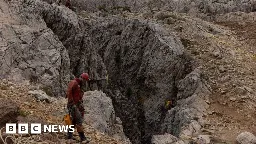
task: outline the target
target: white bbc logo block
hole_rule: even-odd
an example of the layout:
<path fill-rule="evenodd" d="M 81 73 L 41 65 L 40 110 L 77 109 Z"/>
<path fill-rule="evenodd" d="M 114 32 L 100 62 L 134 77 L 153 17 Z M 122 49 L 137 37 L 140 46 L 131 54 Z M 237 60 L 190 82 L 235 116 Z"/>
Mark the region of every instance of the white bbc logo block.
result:
<path fill-rule="evenodd" d="M 6 134 L 16 134 L 16 124 L 14 123 L 7 123 L 6 126 Z"/>
<path fill-rule="evenodd" d="M 28 134 L 28 124 L 27 123 L 25 124 L 18 124 L 18 133 L 21 134 Z"/>
<path fill-rule="evenodd" d="M 41 128 L 41 124 L 39 123 L 32 123 L 31 126 L 31 134 L 41 134 L 42 130 Z"/>

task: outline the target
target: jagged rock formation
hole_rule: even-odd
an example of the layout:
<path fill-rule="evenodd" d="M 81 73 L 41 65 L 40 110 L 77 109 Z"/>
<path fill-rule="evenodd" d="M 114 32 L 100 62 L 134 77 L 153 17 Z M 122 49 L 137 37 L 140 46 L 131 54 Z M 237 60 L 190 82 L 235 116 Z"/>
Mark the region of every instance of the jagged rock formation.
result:
<path fill-rule="evenodd" d="M 77 14 L 62 6 L 52 5 L 36 0 L 28 0 L 6 1 L 0 0 L 0 45 L 1 49 L 0 56 L 1 78 L 23 82 L 27 78 L 32 84 L 41 83 L 40 89 L 44 91 L 47 95 L 64 96 L 65 88 L 70 76 L 77 76 L 82 72 L 88 72 L 93 80 L 89 84 L 90 90 L 102 89 L 112 100 L 116 116 L 120 117 L 125 134 L 134 143 L 166 143 L 174 136 L 179 139 L 197 137 L 206 121 L 203 120 L 208 104 L 211 104 L 209 115 L 205 117 L 213 120 L 210 126 L 209 122 L 204 128 L 203 141 L 209 141 L 208 136 L 214 133 L 214 129 L 219 129 L 217 136 L 234 140 L 240 129 L 245 129 L 255 134 L 255 127 L 254 112 L 255 106 L 255 40 L 251 39 L 255 36 L 255 13 L 246 14 L 242 12 L 255 12 L 255 1 L 251 0 L 242 1 L 234 0 L 193 0 L 186 1 L 182 0 L 146 1 L 123 0 L 119 1 L 111 0 L 92 0 L 83 1 L 77 0 L 71 1 L 78 10 L 87 10 Z M 120 134 L 115 135 L 115 130 L 107 128 L 108 122 L 104 121 L 97 121 L 91 125 L 103 124 L 104 128 L 100 130 L 120 138 Z M 104 111 L 106 115 L 98 115 L 92 112 L 91 119 L 98 117 L 105 117 L 111 121 L 113 111 L 112 107 Z M 219 25 L 194 18 L 188 15 L 200 17 L 209 20 L 216 20 L 226 26 L 231 27 L 231 31 Z M 208 87 L 201 74 L 206 78 L 213 88 L 210 101 L 207 97 L 209 93 Z M 166 100 L 171 100 L 173 105 L 169 111 L 162 108 Z M 195 62 L 185 53 L 188 51 L 194 57 L 202 68 L 196 68 Z M 89 102 L 96 103 L 97 97 L 93 97 Z M 135 15 L 138 19 L 149 18 L 145 20 L 134 20 Z M 110 104 L 109 98 L 104 99 L 106 103 Z M 139 11 L 139 13 L 129 13 L 129 11 Z M 188 14 L 177 14 L 172 12 L 180 12 Z M 57 117 L 64 114 L 56 112 Z M 227 131 L 222 131 L 227 127 L 231 129 Z M 189 141 L 183 140 L 179 142 L 189 143 Z M 181 43 L 177 36 L 181 37 Z M 84 15 L 88 18 L 79 17 Z M 100 108 L 96 107 L 98 112 Z M 237 34 L 233 33 L 233 29 Z"/>
<path fill-rule="evenodd" d="M 237 143 L 240 144 L 255 144 L 256 142 L 256 138 L 252 133 L 248 132 L 244 132 L 240 134 L 239 134 L 236 139 Z"/>
<path fill-rule="evenodd" d="M 165 113 L 161 109 L 167 99 L 175 102 L 178 97 L 181 100 L 187 98 L 194 99 L 186 102 L 182 102 L 184 105 L 194 100 L 199 94 L 193 95 L 196 90 L 204 87 L 197 83 L 193 86 L 189 87 L 190 83 L 186 85 L 191 89 L 178 88 L 180 81 L 193 70 L 190 58 L 185 54 L 181 43 L 175 35 L 171 35 L 164 32 L 162 28 L 156 24 L 135 20 L 128 20 L 111 17 L 104 19 L 98 18 L 94 21 L 87 21 L 80 19 L 72 12 L 62 7 L 54 6 L 44 6 L 40 3 L 35 3 L 45 8 L 41 13 L 48 27 L 57 35 L 69 52 L 71 67 L 73 74 L 76 75 L 86 70 L 96 82 L 93 89 L 102 88 L 103 83 L 100 80 L 108 75 L 109 79 L 109 84 L 106 91 L 108 95 L 112 98 L 116 112 L 123 122 L 124 130 L 133 143 L 145 143 L 151 140 L 151 135 L 163 132 L 160 128 L 165 118 Z M 176 126 L 170 129 L 177 131 L 176 136 L 181 130 L 181 128 L 190 123 L 195 116 L 188 117 L 186 122 L 181 121 L 175 116 L 175 125 L 178 123 L 179 127 Z M 200 119 L 202 114 L 197 114 L 199 111 L 192 110 Z M 196 78 L 200 79 L 200 75 Z M 171 119 L 168 123 L 172 123 Z M 201 91 L 197 90 L 198 94 Z"/>
<path fill-rule="evenodd" d="M 10 80 L 21 82 L 25 80 L 29 80 L 33 83 L 39 83 L 43 85 L 42 89 L 48 92 L 49 95 L 60 96 L 64 96 L 64 90 L 68 81 L 70 72 L 69 69 L 69 59 L 68 54 L 65 48 L 60 41 L 48 27 L 47 29 L 45 22 L 36 15 L 36 11 L 26 11 L 28 10 L 21 7 L 24 4 L 29 5 L 29 2 L 23 3 L 20 1 L 13 1 L 8 4 L 2 0 L 0 2 L 0 16 L 1 14 L 0 21 L 1 21 L 0 26 L 1 33 L 0 34 L 0 44 L 1 48 L 0 55 L 0 79 L 7 78 Z"/>
<path fill-rule="evenodd" d="M 150 23 L 145 21 L 121 19 L 116 17 L 102 18 L 96 18 L 93 20 L 85 20 L 79 17 L 69 9 L 55 5 L 49 5 L 38 0 L 34 1 L 28 0 L 20 4 L 18 16 L 22 19 L 29 17 L 30 22 L 24 22 L 33 28 L 37 23 L 37 28 L 42 26 L 43 30 L 39 31 L 40 36 L 35 38 L 37 43 L 32 43 L 36 48 L 27 46 L 27 50 L 33 50 L 31 56 L 36 55 L 31 60 L 35 67 L 26 71 L 27 66 L 32 66 L 24 63 L 29 59 L 25 54 L 18 63 L 14 63 L 12 67 L 17 67 L 21 74 L 34 75 L 45 85 L 51 84 L 54 95 L 62 94 L 65 89 L 64 83 L 69 79 L 69 67 L 73 75 L 77 76 L 82 72 L 88 72 L 95 83 L 90 83 L 90 89 L 103 89 L 112 99 L 116 114 L 123 122 L 124 132 L 132 143 L 150 143 L 152 135 L 161 134 L 167 131 L 178 136 L 181 134 L 188 136 L 198 132 L 203 124 L 200 121 L 207 105 L 203 100 L 207 95 L 207 90 L 201 78 L 199 70 L 196 70 L 192 64 L 192 60 L 185 52 L 180 40 L 173 34 L 169 34 L 160 26 L 154 23 Z M 174 108 L 168 112 L 162 109 L 163 106 L 167 100 L 172 100 Z M 105 77 L 109 78 L 109 85 L 105 85 Z M 44 54 L 41 60 L 36 59 Z M 55 53 L 57 57 L 50 57 Z M 54 51 L 52 54 L 49 49 Z M 196 131 L 192 132 L 193 127 Z M 43 69 L 35 69 L 39 67 Z M 197 104 L 201 104 L 198 108 Z"/>
<path fill-rule="evenodd" d="M 198 69 L 196 69 L 196 70 L 187 75 L 184 79 L 180 80 L 178 83 L 177 105 L 167 113 L 163 124 L 162 125 L 162 129 L 167 132 L 175 135 L 179 135 L 181 137 L 185 136 L 185 137 L 189 136 L 190 137 L 199 134 L 202 125 L 204 125 L 203 118 L 205 114 L 208 107 L 208 104 L 206 103 L 207 97 L 210 93 L 210 92 L 207 86 L 204 81 L 200 78 L 200 73 Z M 185 125 L 183 124 L 189 124 L 185 127 L 182 127 Z"/>
<path fill-rule="evenodd" d="M 101 132 L 109 135 L 114 137 L 115 138 L 128 144 L 130 142 L 124 134 L 123 130 L 122 123 L 118 117 L 116 117 L 116 116 L 112 102 L 113 101 L 102 92 L 98 91 L 89 91 L 84 94 L 84 107 L 86 111 L 85 116 L 85 123 L 93 127 Z"/>

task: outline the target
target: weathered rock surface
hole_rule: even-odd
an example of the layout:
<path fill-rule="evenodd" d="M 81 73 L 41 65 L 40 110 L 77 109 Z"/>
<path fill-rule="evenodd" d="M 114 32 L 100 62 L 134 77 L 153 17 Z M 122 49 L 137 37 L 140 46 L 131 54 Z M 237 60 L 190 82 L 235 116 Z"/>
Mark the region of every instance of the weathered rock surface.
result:
<path fill-rule="evenodd" d="M 28 78 L 32 75 L 34 81 L 40 82 L 53 90 L 53 95 L 63 94 L 69 77 L 70 69 L 72 74 L 76 76 L 83 72 L 88 72 L 92 80 L 89 84 L 90 90 L 103 89 L 112 99 L 116 115 L 121 119 L 126 136 L 130 139 L 132 143 L 150 143 L 152 135 L 166 132 L 174 134 L 175 136 L 186 135 L 192 135 L 199 132 L 202 125 L 201 119 L 207 105 L 204 100 L 207 95 L 207 89 L 201 78 L 199 70 L 195 70 L 192 64 L 192 59 L 185 53 L 183 45 L 179 39 L 175 34 L 166 32 L 160 25 L 146 21 L 122 19 L 114 17 L 102 18 L 98 17 L 92 20 L 85 20 L 79 17 L 72 11 L 62 6 L 52 5 L 38 1 L 28 0 L 20 4 L 19 15 L 21 21 L 33 28 L 39 35 L 28 37 L 28 40 L 36 39 L 24 47 L 25 52 L 18 55 L 21 60 L 11 65 L 10 70 L 15 66 L 23 78 Z M 167 112 L 161 109 L 167 100 L 173 101 L 172 109 Z M 105 119 L 109 119 L 115 121 L 111 115 L 113 111 L 107 110 Z M 106 76 L 110 80 L 106 88 L 105 81 Z M 105 128 L 107 124 L 103 121 L 99 121 Z M 13 49 L 17 49 L 22 42 L 18 43 Z M 92 102 L 96 103 L 99 98 L 95 97 Z M 22 21 L 28 17 L 30 21 Z M 28 51 L 31 51 L 31 55 L 26 55 Z M 109 105 L 109 99 L 105 98 L 106 101 Z M 7 59 L 7 54 L 2 57 Z M 8 75 L 6 70 L 3 75 Z M 105 131 L 108 129 L 104 128 L 101 130 Z M 26 35 L 22 36 L 22 38 L 26 38 Z M 30 62 L 26 64 L 28 58 Z M 40 29 L 42 25 L 43 30 Z"/>
<path fill-rule="evenodd" d="M 152 138 L 151 143 L 154 144 L 184 144 L 184 142 L 180 140 L 176 137 L 170 134 L 167 133 L 163 135 L 156 135 L 152 136 Z"/>
<path fill-rule="evenodd" d="M 77 76 L 82 72 L 88 72 L 93 80 L 89 86 L 92 90 L 105 88 L 104 91 L 112 98 L 116 114 L 123 121 L 124 131 L 130 139 L 132 143 L 146 143 L 151 141 L 151 135 L 166 131 L 171 133 L 174 132 L 177 137 L 184 127 L 185 134 L 189 136 L 194 127 L 198 132 L 201 126 L 194 116 L 201 117 L 204 106 L 197 110 L 196 101 L 200 103 L 204 97 L 200 97 L 201 92 L 200 89 L 203 88 L 203 84 L 196 81 L 201 81 L 200 73 L 196 71 L 186 77 L 194 69 L 191 63 L 191 58 L 185 54 L 184 49 L 179 39 L 173 34 L 168 33 L 160 26 L 154 23 L 150 23 L 143 21 L 122 19 L 113 17 L 105 18 L 96 18 L 95 20 L 87 21 L 78 17 L 75 13 L 65 7 L 43 3 L 39 1 L 30 1 L 29 5 L 25 4 L 26 10 L 31 11 L 36 11 L 39 18 L 42 18 L 46 24 L 58 37 L 68 51 L 72 73 Z M 166 117 L 166 112 L 161 110 L 166 100 L 172 100 L 175 107 L 177 96 L 178 100 L 177 106 L 172 110 L 175 114 Z M 103 85 L 107 76 L 109 79 L 109 84 L 107 88 Z M 167 125 L 171 125 L 167 131 L 166 128 L 159 129 L 163 123 Z"/>
<path fill-rule="evenodd" d="M 18 112 L 19 108 L 18 107 L 15 103 L 10 100 L 2 99 L 0 99 L 0 127 L 2 128 L 7 123 L 13 123 L 17 122 L 17 118 L 19 114 Z"/>
<path fill-rule="evenodd" d="M 112 100 L 108 97 L 103 92 L 99 91 L 89 91 L 84 94 L 84 107 L 86 112 L 85 113 L 85 123 L 92 126 L 96 129 L 103 133 L 107 134 L 114 137 L 115 138 L 124 141 L 124 143 L 130 143 L 123 131 L 122 123 L 118 117 L 117 118 L 113 107 Z"/>
<path fill-rule="evenodd" d="M 27 6 L 32 5 L 27 1 L 16 1 L 8 2 L 1 0 L 0 9 L 1 9 L 0 14 L 1 15 L 0 20 L 1 21 L 0 26 L 0 45 L 1 49 L 0 54 L 0 78 L 7 78 L 12 81 L 23 82 L 23 80 L 29 80 L 33 83 L 41 83 L 44 87 L 48 89 L 51 94 L 55 96 L 63 96 L 67 81 L 69 80 L 69 59 L 67 51 L 59 40 L 54 34 L 46 25 L 42 18 L 37 15 L 37 13 L 42 7 L 35 10 Z"/>
<path fill-rule="evenodd" d="M 189 57 L 185 55 L 180 41 L 173 35 L 166 34 L 162 28 L 156 24 L 144 22 L 136 20 L 129 20 L 114 18 L 109 18 L 103 19 L 99 18 L 94 21 L 85 21 L 79 18 L 72 12 L 62 7 L 54 6 L 49 6 L 44 11 L 43 17 L 49 28 L 51 28 L 63 43 L 69 52 L 72 71 L 74 75 L 79 75 L 82 71 L 87 71 L 96 82 L 90 85 L 91 89 L 102 89 L 104 84 L 102 79 L 108 76 L 109 82 L 107 93 L 112 97 L 117 116 L 127 123 L 123 123 L 125 131 L 129 138 L 133 137 L 135 143 L 141 141 L 141 136 L 150 139 L 151 132 L 159 130 L 158 126 L 163 118 L 162 113 L 160 109 L 167 99 L 175 99 L 175 82 L 183 77 L 190 71 Z M 149 135 L 145 136 L 144 132 Z M 61 31 L 65 28 L 65 32 Z"/>
<path fill-rule="evenodd" d="M 256 144 L 256 138 L 252 133 L 248 132 L 244 132 L 240 134 L 239 134 L 236 139 L 237 143 L 240 144 Z"/>
<path fill-rule="evenodd" d="M 245 12 L 254 12 L 256 9 L 256 2 L 253 0 L 248 0 L 244 1 L 238 0 L 178 0 L 180 1 L 174 0 L 163 0 L 159 1 L 155 0 L 142 0 L 138 1 L 134 0 L 88 0 L 84 1 L 78 0 L 73 0 L 72 5 L 78 9 L 83 10 L 94 12 L 98 11 L 102 11 L 108 13 L 118 11 L 120 12 L 125 11 L 142 12 L 149 11 L 153 12 L 154 11 L 165 10 L 174 12 L 187 13 L 191 15 L 212 19 L 217 15 L 221 14 L 225 14 L 231 12 L 236 12 L 240 11 Z M 52 3 L 56 0 L 44 0 Z"/>
<path fill-rule="evenodd" d="M 41 101 L 45 101 L 49 103 L 51 103 L 55 101 L 57 101 L 57 99 L 49 96 L 43 91 L 41 90 L 33 90 L 35 91 L 30 91 L 27 93 L 32 95 L 32 96 L 36 98 L 36 100 Z"/>
<path fill-rule="evenodd" d="M 199 135 L 197 138 L 197 142 L 196 140 L 197 143 L 210 144 L 211 141 L 210 136 L 211 135 Z"/>
<path fill-rule="evenodd" d="M 166 131 L 175 135 L 179 135 L 181 137 L 185 136 L 186 137 L 191 137 L 194 135 L 199 133 L 202 125 L 203 117 L 205 114 L 208 105 L 205 100 L 207 99 L 207 94 L 209 94 L 209 91 L 204 82 L 200 77 L 200 71 L 201 70 L 197 69 L 195 70 L 189 74 L 183 79 L 178 82 L 178 92 L 177 96 L 178 96 L 177 104 L 173 109 L 169 110 L 162 125 L 162 127 L 163 131 L 167 130 Z"/>

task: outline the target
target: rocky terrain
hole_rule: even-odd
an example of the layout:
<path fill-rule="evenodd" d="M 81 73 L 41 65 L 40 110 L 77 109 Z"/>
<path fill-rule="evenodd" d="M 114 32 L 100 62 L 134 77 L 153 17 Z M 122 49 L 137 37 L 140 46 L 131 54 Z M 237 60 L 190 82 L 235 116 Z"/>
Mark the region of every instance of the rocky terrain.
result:
<path fill-rule="evenodd" d="M 87 110 L 85 125 L 93 143 L 132 143 L 136 144 L 153 143 L 159 144 L 172 143 L 235 143 L 255 143 L 256 125 L 255 68 L 255 38 L 254 19 L 255 1 L 224 0 L 168 1 L 115 1 L 92 0 L 85 1 L 75 0 L 71 3 L 75 7 L 71 10 L 62 5 L 57 5 L 53 1 L 27 0 L 8 1 L 0 0 L 0 45 L 1 49 L 0 56 L 1 78 L 7 80 L 1 87 L 1 97 L 6 106 L 0 108 L 3 112 L 6 107 L 10 108 L 9 119 L 4 118 L 6 114 L 2 113 L 0 122 L 2 126 L 9 120 L 18 121 L 21 114 L 13 112 L 20 108 L 20 104 L 24 111 L 31 111 L 27 105 L 37 103 L 45 109 L 26 114 L 25 121 L 30 117 L 47 116 L 42 118 L 47 123 L 51 122 L 60 123 L 62 116 L 66 113 L 61 109 L 65 103 L 64 97 L 68 81 L 83 72 L 88 72 L 92 80 L 87 85 L 84 89 L 90 91 L 85 94 L 85 106 Z M 66 142 L 62 134 L 57 134 L 57 142 Z M 165 101 L 172 101 L 170 109 L 164 109 Z M 21 91 L 15 92 L 16 84 Z M 28 137 L 17 137 L 28 141 Z M 34 141 L 39 137 L 31 136 Z M 14 83 L 9 86 L 8 81 Z M 13 105 L 13 101 L 17 103 L 17 106 Z M 97 137 L 97 133 L 104 133 Z M 14 100 L 7 99 L 12 96 Z M 53 103 L 56 108 L 52 107 Z"/>

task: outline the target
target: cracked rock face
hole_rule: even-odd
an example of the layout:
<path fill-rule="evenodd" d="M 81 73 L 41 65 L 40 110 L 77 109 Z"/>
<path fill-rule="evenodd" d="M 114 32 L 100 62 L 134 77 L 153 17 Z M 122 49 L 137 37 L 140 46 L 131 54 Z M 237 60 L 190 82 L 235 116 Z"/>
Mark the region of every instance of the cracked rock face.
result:
<path fill-rule="evenodd" d="M 237 143 L 240 144 L 252 144 L 256 143 L 256 138 L 252 133 L 248 132 L 244 132 L 240 134 L 239 134 L 236 139 Z"/>
<path fill-rule="evenodd" d="M 64 92 L 63 90 L 66 86 L 67 80 L 69 80 L 69 59 L 68 54 L 65 48 L 56 36 L 46 25 L 38 16 L 26 9 L 25 10 L 21 8 L 22 4 L 17 1 L 12 3 L 8 6 L 5 2 L 1 0 L 1 6 L 2 11 L 0 11 L 1 15 L 6 15 L 9 17 L 1 17 L 0 20 L 6 23 L 1 23 L 0 28 L 1 31 L 0 36 L 0 44 L 1 48 L 0 55 L 0 78 L 6 78 L 12 80 L 21 82 L 24 80 L 28 80 L 33 83 L 33 82 L 42 84 L 49 91 L 51 95 L 58 96 L 64 96 Z"/>
<path fill-rule="evenodd" d="M 93 20 L 85 20 L 79 17 L 73 12 L 66 8 L 55 5 L 50 5 L 39 0 L 33 1 L 28 0 L 20 4 L 18 18 L 20 21 L 31 27 L 25 35 L 24 31 L 22 37 L 28 39 L 22 40 L 15 39 L 16 47 L 6 46 L 20 53 L 19 55 L 15 54 L 11 58 L 4 54 L 0 56 L 10 61 L 1 61 L 2 67 L 10 69 L 3 70 L 1 75 L 6 77 L 9 75 L 8 71 L 17 70 L 23 78 L 32 79 L 31 82 L 40 82 L 46 86 L 50 86 L 54 94 L 62 94 L 69 79 L 69 74 L 76 76 L 83 72 L 88 72 L 92 81 L 88 84 L 91 90 L 101 89 L 112 99 L 116 115 L 121 119 L 125 134 L 133 144 L 150 143 L 152 135 L 157 135 L 167 133 L 174 134 L 175 136 L 184 135 L 189 136 L 199 131 L 202 124 L 201 119 L 206 106 L 204 99 L 207 94 L 207 89 L 201 79 L 200 71 L 194 68 L 192 64 L 192 60 L 185 52 L 183 46 L 178 38 L 173 34 L 169 34 L 160 26 L 156 24 L 137 20 L 130 20 L 112 17 L 106 18 L 96 18 Z M 173 102 L 172 109 L 168 111 L 163 109 L 164 103 L 169 100 Z M 18 30 L 27 30 L 19 25 Z M 11 29 L 4 28 L 8 33 Z M 16 57 L 21 60 L 15 62 Z M 13 37 L 17 37 L 14 31 Z M 109 79 L 106 85 L 106 77 Z M 4 37 L 9 37 L 6 33 Z M 18 49 L 23 45 L 22 49 Z M 28 21 L 22 21 L 24 19 Z"/>
<path fill-rule="evenodd" d="M 88 124 L 103 133 L 105 133 L 128 144 L 130 144 L 130 142 L 124 134 L 123 130 L 122 123 L 118 117 L 116 117 L 116 116 L 112 102 L 113 101 L 102 92 L 100 91 L 89 91 L 84 94 L 84 107 L 86 111 L 85 116 L 85 123 Z"/>
<path fill-rule="evenodd" d="M 53 5 L 44 10 L 43 17 L 48 26 L 59 38 L 68 50 L 73 74 L 77 76 L 82 72 L 87 71 L 94 82 L 89 85 L 92 90 L 99 89 L 103 89 L 112 99 L 117 116 L 123 121 L 124 131 L 132 143 L 149 143 L 152 135 L 167 132 L 177 135 L 184 131 L 186 135 L 192 135 L 191 129 L 196 128 L 196 132 L 200 130 L 201 124 L 194 118 L 201 119 L 204 111 L 204 104 L 203 97 L 199 97 L 205 88 L 203 83 L 201 82 L 200 71 L 198 70 L 193 71 L 193 67 L 191 63 L 191 59 L 185 54 L 180 41 L 175 35 L 167 34 L 159 25 L 136 20 L 128 20 L 116 18 L 99 18 L 94 21 L 86 21 L 77 17 L 74 13 L 62 7 Z M 162 108 L 166 100 L 170 100 L 174 102 L 174 109 L 169 112 L 174 114 L 169 116 Z M 104 86 L 106 76 L 109 80 L 109 85 Z M 203 106 L 197 110 L 196 105 L 201 102 Z M 165 125 L 171 125 L 168 130 Z M 195 100 L 200 102 L 194 102 Z"/>

